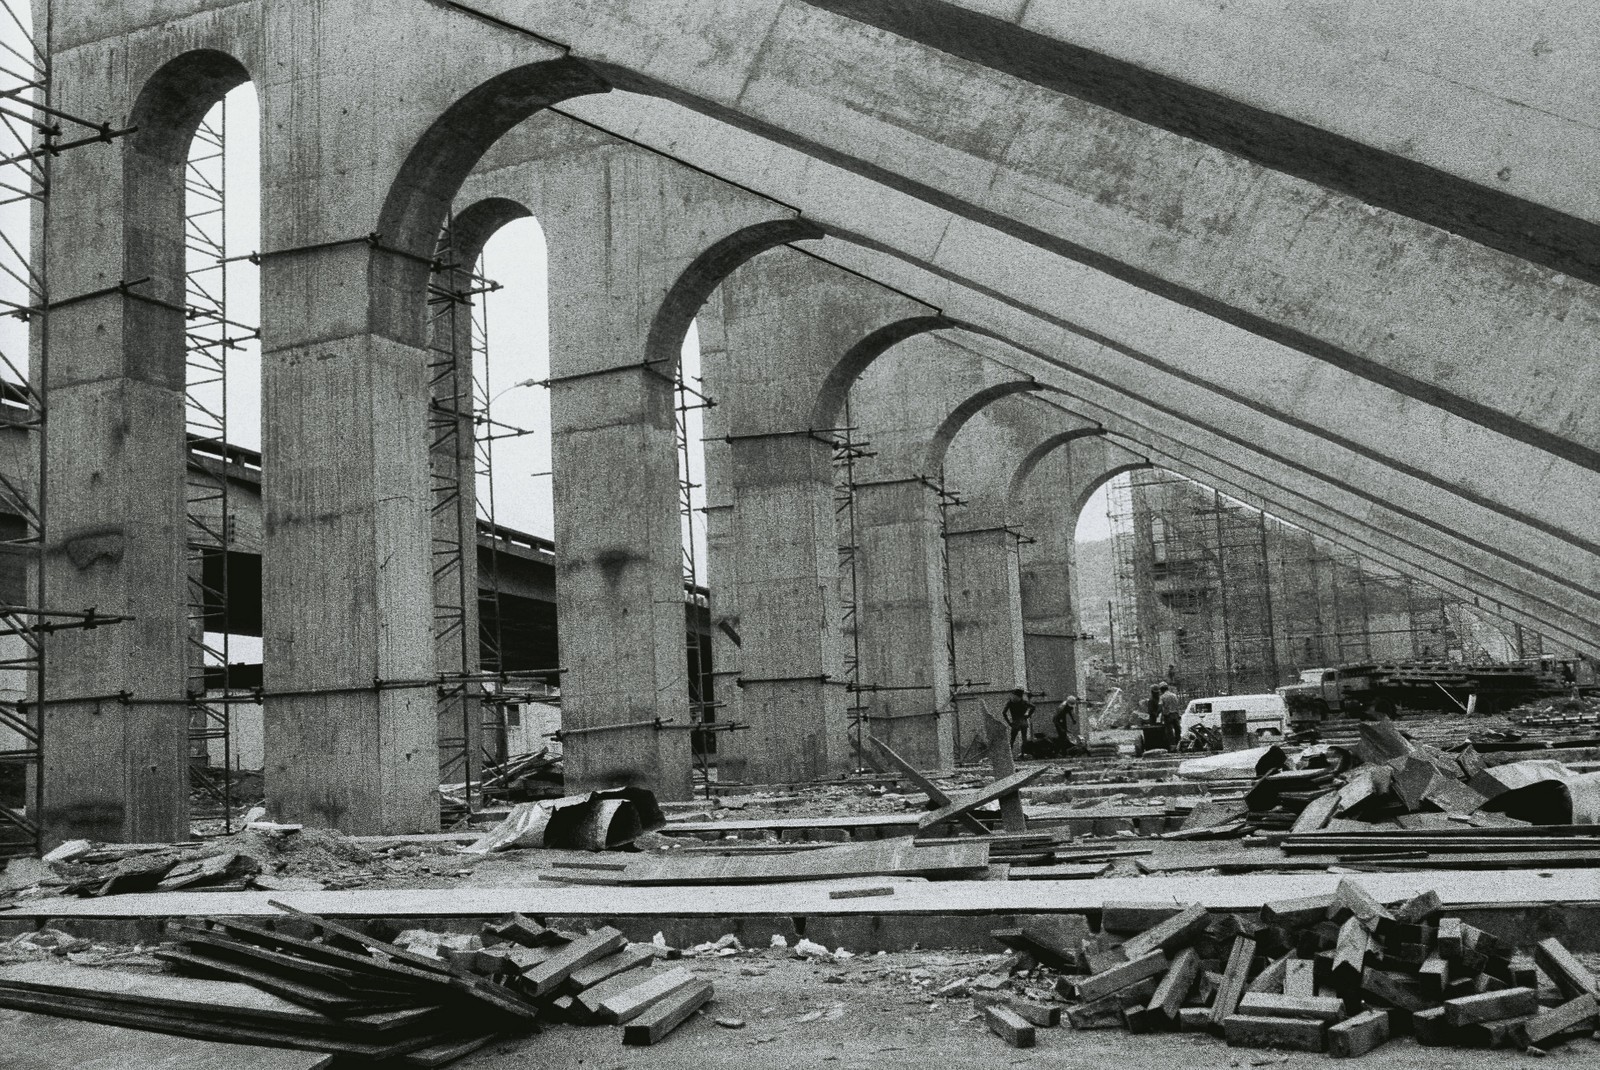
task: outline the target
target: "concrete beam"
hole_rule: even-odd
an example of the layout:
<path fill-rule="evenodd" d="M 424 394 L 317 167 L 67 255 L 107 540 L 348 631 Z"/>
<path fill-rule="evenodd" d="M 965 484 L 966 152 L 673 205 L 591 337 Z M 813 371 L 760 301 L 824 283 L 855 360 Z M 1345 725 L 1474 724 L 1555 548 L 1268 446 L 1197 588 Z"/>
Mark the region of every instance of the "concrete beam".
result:
<path fill-rule="evenodd" d="M 640 0 L 627 3 L 479 0 L 482 11 L 565 42 L 621 86 L 668 97 L 840 164 L 1130 287 L 1212 316 L 1592 470 L 1600 469 L 1600 419 L 1571 400 L 1592 393 L 1600 375 L 1586 355 L 1600 318 L 1600 295 L 1591 283 L 1454 235 L 1449 231 L 1171 133 L 1113 110 L 837 14 L 779 0 L 741 5 L 736 18 L 724 10 L 687 12 Z M 1470 377 L 1454 374 L 1462 352 L 1477 354 Z M 659 48 L 662 37 L 692 39 L 696 48 Z"/>

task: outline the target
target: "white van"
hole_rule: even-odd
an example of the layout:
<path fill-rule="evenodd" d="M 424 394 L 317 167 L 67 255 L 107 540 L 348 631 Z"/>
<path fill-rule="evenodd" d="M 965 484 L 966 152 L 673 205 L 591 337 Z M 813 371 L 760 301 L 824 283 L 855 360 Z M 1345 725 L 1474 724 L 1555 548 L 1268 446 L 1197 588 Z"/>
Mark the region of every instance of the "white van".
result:
<path fill-rule="evenodd" d="M 1288 711 L 1283 698 L 1277 694 L 1257 694 L 1253 695 L 1221 696 L 1196 699 L 1190 702 L 1181 717 L 1180 732 L 1185 735 L 1197 724 L 1203 724 L 1209 728 L 1220 730 L 1224 711 L 1244 711 L 1248 735 L 1255 737 L 1270 734 L 1281 736 L 1287 733 Z"/>

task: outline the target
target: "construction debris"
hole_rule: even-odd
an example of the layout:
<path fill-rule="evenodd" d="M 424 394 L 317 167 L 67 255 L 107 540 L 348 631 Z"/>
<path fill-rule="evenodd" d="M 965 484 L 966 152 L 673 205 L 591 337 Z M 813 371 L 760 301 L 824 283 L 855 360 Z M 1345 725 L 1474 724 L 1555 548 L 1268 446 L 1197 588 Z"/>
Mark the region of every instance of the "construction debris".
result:
<path fill-rule="evenodd" d="M 1004 943 L 1039 951 L 1039 961 L 1064 968 L 1054 992 L 1071 1003 L 1064 1016 L 1074 1030 L 1123 1027 L 1132 1032 L 1200 1031 L 1222 1036 L 1230 1046 L 1308 1051 L 1351 1057 L 1368 1053 L 1394 1036 L 1414 1035 L 1421 1044 L 1469 1048 L 1512 1047 L 1542 1051 L 1600 1028 L 1600 990 L 1593 975 L 1554 938 L 1540 942 L 1531 961 L 1491 934 L 1455 918 L 1441 916 L 1440 898 L 1432 891 L 1389 905 L 1377 902 L 1358 884 L 1346 879 L 1329 895 L 1263 905 L 1255 917 L 1172 904 L 1104 904 L 1098 937 L 1078 933 L 1075 940 L 1005 929 L 993 934 Z M 1031 1026 L 1046 1024 L 988 998 L 976 1001 L 992 1031 L 1016 1047 L 1032 1044 Z M 1136 923 L 1140 930 L 1119 941 L 1110 934 L 1129 931 Z"/>
<path fill-rule="evenodd" d="M 628 1044 L 655 1044 L 712 998 L 711 986 L 688 969 L 650 970 L 657 957 L 646 945 L 632 949 L 621 933 L 607 927 L 585 935 L 557 934 L 515 915 L 475 936 L 411 930 L 390 943 L 339 922 L 279 906 L 288 916 L 275 927 L 218 917 L 168 928 L 169 942 L 153 953 L 173 973 L 135 974 L 42 962 L 0 968 L 0 1007 L 197 1038 L 401 1061 L 410 1066 L 441 1066 L 501 1037 L 533 1032 L 539 1019 L 632 1024 L 621 1040 Z"/>
<path fill-rule="evenodd" d="M 640 788 L 624 787 L 552 800 L 519 803 L 501 823 L 463 851 L 475 855 L 520 848 L 564 848 L 595 851 L 619 848 L 633 843 L 641 834 L 664 827 L 666 820 L 650 791 Z"/>

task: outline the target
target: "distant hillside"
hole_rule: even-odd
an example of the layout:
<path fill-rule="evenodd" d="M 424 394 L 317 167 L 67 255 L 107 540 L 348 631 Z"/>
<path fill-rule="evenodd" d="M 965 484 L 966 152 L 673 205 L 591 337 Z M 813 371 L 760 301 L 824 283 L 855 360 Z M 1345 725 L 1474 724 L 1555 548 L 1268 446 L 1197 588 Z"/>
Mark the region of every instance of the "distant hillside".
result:
<path fill-rule="evenodd" d="M 1079 613 L 1083 628 L 1092 634 L 1104 635 L 1106 631 L 1106 603 L 1115 597 L 1115 562 L 1112 539 L 1077 542 L 1076 551 Z"/>

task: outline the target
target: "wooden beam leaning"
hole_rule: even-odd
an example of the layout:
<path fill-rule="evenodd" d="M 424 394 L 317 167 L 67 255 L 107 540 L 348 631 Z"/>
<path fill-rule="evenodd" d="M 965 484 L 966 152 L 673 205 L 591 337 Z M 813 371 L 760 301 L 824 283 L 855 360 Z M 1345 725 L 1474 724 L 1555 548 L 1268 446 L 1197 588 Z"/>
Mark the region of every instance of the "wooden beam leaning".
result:
<path fill-rule="evenodd" d="M 1009 795 L 1016 799 L 1017 790 L 1042 776 L 1048 771 L 1048 767 L 1041 767 L 1008 776 L 991 784 L 977 792 L 953 801 L 950 805 L 924 815 L 918 821 L 919 828 L 928 828 L 972 811 L 985 804 Z"/>
<path fill-rule="evenodd" d="M 1252 937 L 1240 935 L 1235 940 L 1212 1006 L 1212 1022 L 1215 1027 L 1223 1027 L 1226 1020 L 1235 1013 L 1249 978 L 1249 970 L 1256 951 L 1256 942 Z M 1233 1043 L 1231 1036 L 1228 1042 Z"/>
<path fill-rule="evenodd" d="M 986 704 L 980 701 L 979 705 L 987 730 L 990 760 L 997 779 L 1003 781 L 1014 776 L 1015 767 L 1010 748 L 1009 729 L 1002 723 L 989 715 Z M 1002 825 L 1007 832 L 1021 832 L 1026 830 L 1027 824 L 1020 796 L 1013 792 L 998 796 L 1000 804 Z"/>
<path fill-rule="evenodd" d="M 903 774 L 938 807 L 949 807 L 953 801 L 950 796 L 938 787 L 919 770 L 874 736 L 868 735 L 868 740 L 889 763 Z M 983 835 L 989 834 L 989 829 L 969 813 L 962 813 L 955 818 L 970 831 Z"/>

